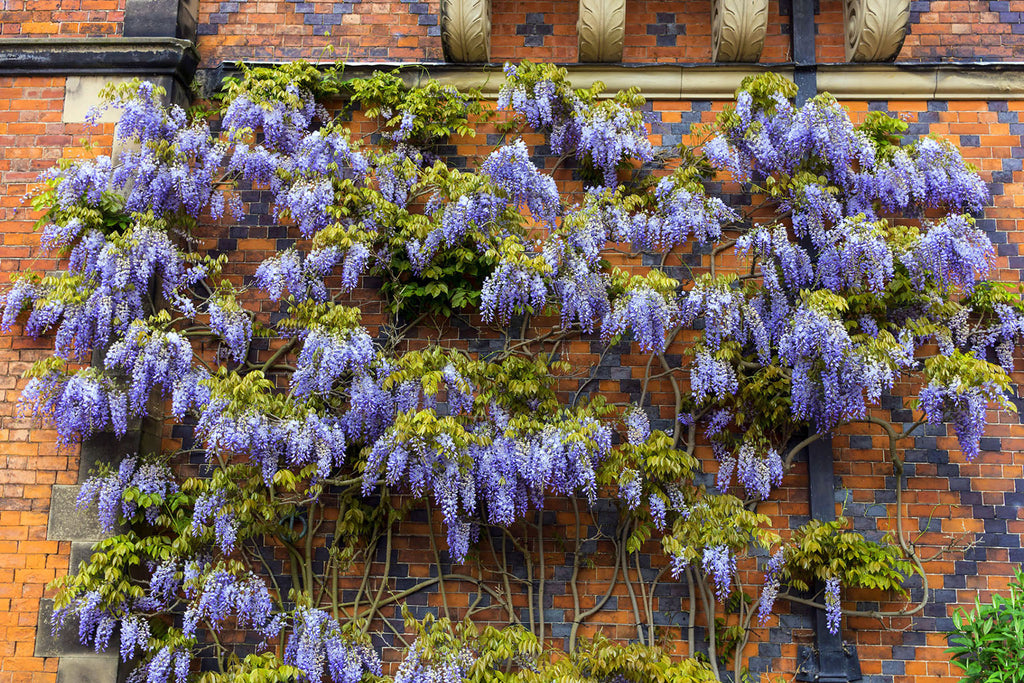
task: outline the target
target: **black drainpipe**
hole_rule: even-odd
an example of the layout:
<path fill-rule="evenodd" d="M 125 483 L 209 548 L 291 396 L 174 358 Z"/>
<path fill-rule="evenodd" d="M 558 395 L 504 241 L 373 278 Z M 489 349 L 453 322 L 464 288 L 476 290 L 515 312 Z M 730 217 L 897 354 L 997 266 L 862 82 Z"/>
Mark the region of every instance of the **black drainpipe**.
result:
<path fill-rule="evenodd" d="M 859 664 L 854 646 L 843 644 L 841 633 L 833 634 L 828 631 L 825 611 L 816 610 L 815 619 L 816 646 L 812 648 L 799 647 L 797 680 L 821 683 L 848 683 L 861 679 Z M 815 39 L 815 0 L 791 0 L 792 54 L 794 65 L 794 81 L 798 87 L 797 104 L 801 105 L 817 94 Z M 808 449 L 809 494 L 811 518 L 823 521 L 835 521 L 834 467 L 831 437 L 825 437 L 811 444 Z M 818 595 L 824 595 L 823 586 L 819 581 L 814 590 Z"/>
<path fill-rule="evenodd" d="M 791 21 L 792 29 L 791 33 L 792 55 L 794 66 L 794 81 L 798 87 L 797 104 L 801 105 L 817 93 L 815 39 L 815 0 L 791 0 Z"/>
<path fill-rule="evenodd" d="M 854 645 L 843 643 L 841 633 L 832 634 L 828 629 L 826 615 L 823 610 L 815 610 L 815 626 L 816 646 L 812 648 L 804 647 L 798 648 L 798 663 L 797 680 L 821 683 L 847 683 L 861 679 L 859 663 Z M 808 446 L 808 480 L 811 518 L 826 522 L 835 520 L 834 464 L 831 437 L 824 437 Z M 823 595 L 823 585 L 819 581 L 815 587 L 816 593 Z"/>

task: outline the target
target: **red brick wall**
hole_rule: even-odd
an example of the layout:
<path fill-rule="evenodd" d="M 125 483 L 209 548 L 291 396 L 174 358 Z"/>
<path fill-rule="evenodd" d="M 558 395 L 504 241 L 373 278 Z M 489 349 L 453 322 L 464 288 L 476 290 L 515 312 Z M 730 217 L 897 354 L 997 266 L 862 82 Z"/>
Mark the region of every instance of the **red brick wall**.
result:
<path fill-rule="evenodd" d="M 46 531 L 51 485 L 77 482 L 78 452 L 61 452 L 56 449 L 54 432 L 19 415 L 15 402 L 25 381 L 19 376 L 31 363 L 48 355 L 51 347 L 45 340 L 34 341 L 14 334 L 0 336 L 0 530 L 0 683 L 54 681 L 57 659 L 34 659 L 33 653 L 39 598 L 44 595 L 46 584 L 67 569 L 70 544 L 46 541 Z M 37 237 L 32 231 L 32 221 L 21 200 L 37 174 L 65 154 L 63 147 L 74 145 L 81 132 L 61 123 L 65 81 L 61 78 L 14 79 L 0 76 L 0 276 L 6 284 L 11 273 L 28 268 L 53 269 L 57 261 L 39 254 Z"/>
<path fill-rule="evenodd" d="M 22 36 L 27 37 L 68 36 L 98 36 L 117 35 L 122 32 L 125 0 L 6 0 L 0 11 L 0 37 Z"/>
<path fill-rule="evenodd" d="M 954 610 L 1002 589 L 1020 562 L 1024 524 L 1016 510 L 1024 505 L 1024 429 L 1016 415 L 991 412 L 988 449 L 975 464 L 965 464 L 949 434 L 926 434 L 908 457 L 908 515 L 914 520 L 933 518 L 933 525 L 909 529 L 925 557 L 953 543 L 959 550 L 926 563 L 932 587 L 944 592 L 921 616 L 882 623 L 852 618 L 844 635 L 858 642 L 863 672 L 887 683 L 918 683 L 956 680 L 945 657 L 944 631 Z M 77 482 L 77 451 L 57 451 L 53 432 L 17 415 L 16 403 L 25 367 L 48 353 L 49 342 L 25 340 L 16 334 L 0 338 L 0 683 L 55 681 L 56 660 L 32 657 L 38 603 L 47 582 L 67 569 L 69 544 L 45 541 L 51 485 Z M 350 10 L 336 11 L 334 1 L 204 2 L 200 5 L 200 51 L 206 66 L 237 59 L 284 59 L 321 56 L 333 60 L 440 60 L 436 2 L 353 3 Z M 81 154 L 79 140 L 90 133 L 80 124 L 62 124 L 63 78 L 0 78 L 0 286 L 17 270 L 52 270 L 57 262 L 37 249 L 31 214 L 21 200 L 36 174 L 61 157 Z M 1016 283 L 1024 269 L 1020 246 L 1024 241 L 1024 100 L 1004 102 L 848 102 L 860 117 L 871 107 L 909 113 L 917 133 L 931 132 L 950 138 L 993 184 L 994 204 L 985 214 L 999 251 L 999 278 Z M 1023 1 L 914 2 L 915 15 L 900 60 L 1024 59 Z M 706 62 L 711 56 L 705 4 L 630 1 L 624 59 L 629 62 Z M 573 62 L 576 58 L 576 3 L 494 1 L 493 59 L 528 59 Z M 876 493 L 890 484 L 891 467 L 885 460 L 879 433 L 852 426 L 836 436 L 837 468 L 848 501 L 847 512 L 866 531 L 887 530 L 884 513 L 892 515 L 894 504 Z M 0 36 L 106 35 L 120 33 L 124 1 L 49 2 L 9 0 L 0 14 Z M 670 145 L 689 135 L 692 123 L 710 123 L 723 103 L 661 102 L 651 105 L 659 120 L 651 127 L 654 143 Z M 799 464 L 784 489 L 763 507 L 781 529 L 791 528 L 807 514 L 805 473 Z M 841 1 L 820 0 L 817 58 L 825 63 L 843 61 Z M 811 642 L 809 630 L 786 631 L 777 651 L 754 642 L 747 651 L 781 673 L 793 670 L 797 645 Z M 239 276 L 279 245 L 265 225 L 231 233 L 230 248 L 246 254 Z M 763 62 L 789 60 L 788 9 L 774 0 Z M 414 568 L 422 557 L 423 522 L 408 522 L 398 543 L 401 560 Z M 631 612 L 622 609 L 601 618 L 615 636 L 632 637 Z M 598 386 L 613 401 L 630 397 L 618 381 L 601 380 Z M 584 365 L 597 361 L 587 343 L 570 347 L 571 359 Z M 600 593 L 607 577 L 596 571 L 584 590 Z M 482 139 L 457 141 L 459 154 L 471 155 Z M 209 228 L 210 245 L 229 234 L 227 224 Z M 655 401 L 668 404 L 669 387 L 653 384 Z M 109 127 L 92 138 L 99 150 L 109 146 Z M 635 349 L 622 355 L 624 365 L 646 362 Z M 857 598 L 869 602 L 879 598 L 866 593 Z M 563 596 L 554 607 L 567 607 Z"/>

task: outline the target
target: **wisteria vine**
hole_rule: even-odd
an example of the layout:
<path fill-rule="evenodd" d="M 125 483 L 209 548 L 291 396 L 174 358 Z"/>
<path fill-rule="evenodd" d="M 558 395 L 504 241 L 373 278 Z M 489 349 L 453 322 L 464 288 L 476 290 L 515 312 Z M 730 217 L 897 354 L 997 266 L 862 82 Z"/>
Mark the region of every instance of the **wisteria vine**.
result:
<path fill-rule="evenodd" d="M 18 276 L 3 298 L 2 330 L 54 338 L 54 355 L 31 368 L 22 407 L 52 422 L 64 446 L 110 431 L 123 437 L 140 418 L 169 416 L 193 427 L 195 446 L 174 453 L 134 453 L 86 481 L 79 497 L 111 534 L 82 571 L 61 580 L 54 627 L 75 615 L 82 643 L 105 649 L 118 628 L 121 660 L 137 662 L 134 681 L 228 681 L 258 671 L 309 682 L 357 683 L 384 672 L 367 632 L 382 619 L 389 577 L 368 589 L 378 546 L 390 564 L 393 534 L 413 504 L 436 516 L 446 532 L 443 550 L 429 531 L 438 577 L 418 588 L 469 581 L 479 597 L 464 616 L 503 606 L 512 627 L 470 634 L 446 620 L 422 622 L 393 680 L 450 683 L 508 665 L 541 682 L 566 667 L 537 659 L 546 642 L 544 511 L 562 499 L 595 511 L 603 497 L 618 503 L 616 529 L 606 535 L 620 553 L 633 554 L 654 534 L 667 556 L 664 572 L 688 584 L 691 612 L 702 605 L 709 634 L 705 661 L 698 660 L 691 618 L 688 680 L 722 680 L 728 655 L 738 680 L 753 615 L 764 625 L 789 588 L 814 591 L 834 633 L 842 627 L 844 585 L 900 591 L 916 560 L 901 535 L 889 545 L 825 524 L 783 539 L 756 508 L 784 483 L 798 448 L 853 421 L 881 423 L 895 440 L 926 424 L 951 423 L 965 458 L 977 458 L 989 408 L 1008 408 L 1015 349 L 1024 335 L 1021 295 L 990 280 L 994 247 L 976 219 L 990 198 L 982 180 L 950 143 L 930 137 L 904 143 L 902 122 L 875 114 L 859 125 L 827 94 L 795 107 L 791 84 L 769 74 L 746 84 L 701 149 L 656 161 L 638 94 L 574 89 L 563 69 L 525 63 L 506 66 L 497 146 L 464 169 L 447 162 L 437 144 L 485 125 L 475 98 L 435 83 L 409 90 L 393 73 L 353 80 L 303 64 L 250 71 L 229 86 L 217 122 L 162 102 L 160 89 L 139 82 L 111 90 L 122 154 L 66 163 L 44 174 L 34 204 L 45 211 L 41 244 L 68 257 L 59 274 Z M 232 255 L 203 255 L 196 243 L 221 227 L 244 219 L 246 194 L 255 192 L 297 242 L 239 270 Z M 628 342 L 649 360 L 641 392 L 629 402 L 612 403 L 572 366 L 570 347 L 586 343 L 608 350 Z M 716 608 L 744 589 L 738 570 L 751 546 L 769 554 L 759 599 L 740 608 L 735 655 L 716 654 Z M 913 405 L 920 418 L 901 433 L 877 415 L 881 399 L 910 377 L 922 383 Z M 654 648 L 653 585 L 636 600 L 629 559 L 617 560 L 609 597 L 621 575 L 633 600 L 641 644 Z M 652 366 L 675 394 L 671 424 L 653 427 Z M 708 193 L 717 173 L 757 199 L 745 212 Z M 261 644 L 241 659 L 216 637 L 224 628 L 248 630 Z M 337 585 L 357 557 L 367 564 L 352 600 Z M 504 566 L 489 584 L 483 577 L 511 549 L 523 558 L 525 577 Z M 602 608 L 585 611 L 576 594 L 569 647 L 576 658 L 577 628 Z M 581 675 L 634 681 L 628 669 L 600 670 L 595 658 Z M 511 581 L 528 590 L 528 609 L 513 603 Z M 566 173 L 583 182 L 582 192 L 562 192 Z M 469 332 L 493 351 L 451 341 Z M 554 161 L 526 143 L 541 133 Z M 437 330 L 425 347 L 416 332 L 429 324 Z M 717 266 L 722 253 L 733 255 L 741 268 Z M 451 569 L 476 563 L 480 578 Z M 705 439 L 713 458 L 694 457 Z M 360 136 L 359 115 L 376 128 Z"/>

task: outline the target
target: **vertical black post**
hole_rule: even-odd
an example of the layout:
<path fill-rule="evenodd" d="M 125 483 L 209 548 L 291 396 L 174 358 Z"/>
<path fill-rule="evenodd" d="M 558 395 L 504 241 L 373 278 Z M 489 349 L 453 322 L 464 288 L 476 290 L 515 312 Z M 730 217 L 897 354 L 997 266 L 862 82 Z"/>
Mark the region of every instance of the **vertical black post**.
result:
<path fill-rule="evenodd" d="M 834 464 L 831 437 L 824 437 L 808 446 L 808 466 L 810 509 L 812 518 L 824 522 L 835 521 L 835 508 Z M 846 683 L 853 679 L 848 675 L 847 660 L 843 647 L 841 633 L 832 634 L 828 629 L 825 611 L 817 610 L 815 616 L 815 625 L 818 660 L 816 682 L 821 683 Z M 819 592 L 823 587 L 817 584 L 816 588 Z"/>
<path fill-rule="evenodd" d="M 791 0 L 792 4 L 791 22 L 792 26 L 791 37 L 792 54 L 794 65 L 794 81 L 798 87 L 797 104 L 801 105 L 817 93 L 815 41 L 815 0 Z"/>

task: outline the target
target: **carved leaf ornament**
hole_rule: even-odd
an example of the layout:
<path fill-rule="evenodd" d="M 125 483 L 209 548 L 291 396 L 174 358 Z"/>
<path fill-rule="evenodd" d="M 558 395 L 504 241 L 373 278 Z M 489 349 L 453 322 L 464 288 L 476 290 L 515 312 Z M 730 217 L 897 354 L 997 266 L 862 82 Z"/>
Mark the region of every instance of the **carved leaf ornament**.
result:
<path fill-rule="evenodd" d="M 577 24 L 579 56 L 579 62 L 620 62 L 622 57 L 625 29 L 625 0 L 579 0 L 579 16 Z"/>
<path fill-rule="evenodd" d="M 895 59 L 901 48 L 906 34 L 910 12 L 910 0 L 844 0 L 845 28 L 845 51 L 847 60 L 851 62 L 868 62 L 889 61 Z"/>
<path fill-rule="evenodd" d="M 490 61 L 491 9 L 491 0 L 441 0 L 441 36 L 444 53 L 447 61 L 459 63 L 485 63 Z"/>
<path fill-rule="evenodd" d="M 768 0 L 712 0 L 712 60 L 720 62 L 755 62 L 759 61 L 767 30 L 768 16 Z"/>

